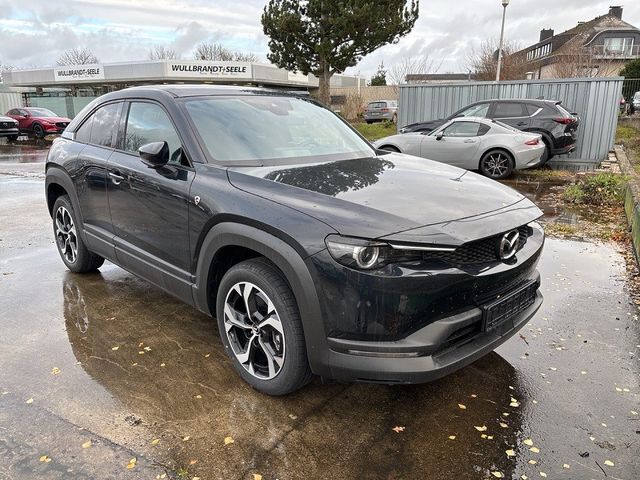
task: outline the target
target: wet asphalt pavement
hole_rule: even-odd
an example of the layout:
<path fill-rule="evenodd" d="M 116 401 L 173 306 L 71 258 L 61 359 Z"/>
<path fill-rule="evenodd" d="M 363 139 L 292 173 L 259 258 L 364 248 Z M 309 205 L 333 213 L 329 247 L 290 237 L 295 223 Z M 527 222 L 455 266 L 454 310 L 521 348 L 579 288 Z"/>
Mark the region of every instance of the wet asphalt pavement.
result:
<path fill-rule="evenodd" d="M 406 386 L 323 384 L 317 379 L 302 391 L 284 398 L 271 398 L 253 391 L 236 376 L 220 345 L 214 321 L 108 262 L 97 274 L 77 275 L 67 272 L 56 251 L 43 195 L 42 153 L 20 157 L 0 147 L 0 479 L 153 479 L 157 478 L 252 479 L 256 473 L 264 479 L 482 479 L 487 478 L 640 479 L 640 323 L 637 310 L 625 291 L 625 261 L 615 245 L 548 239 L 540 265 L 545 304 L 523 331 L 491 354 L 455 374 L 431 384 Z"/>

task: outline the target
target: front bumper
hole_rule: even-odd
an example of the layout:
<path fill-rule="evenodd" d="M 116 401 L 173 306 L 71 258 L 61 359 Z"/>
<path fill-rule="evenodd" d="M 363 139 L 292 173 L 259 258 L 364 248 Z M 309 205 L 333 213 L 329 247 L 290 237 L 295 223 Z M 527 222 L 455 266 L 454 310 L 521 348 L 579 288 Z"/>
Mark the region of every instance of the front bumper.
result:
<path fill-rule="evenodd" d="M 394 112 L 387 112 L 385 113 L 373 114 L 365 113 L 364 116 L 365 121 L 389 121 L 393 120 Z"/>
<path fill-rule="evenodd" d="M 12 136 L 19 135 L 19 129 L 17 128 L 6 129 L 2 128 L 4 129 L 0 129 L 0 137 L 8 137 Z"/>
<path fill-rule="evenodd" d="M 470 364 L 492 351 L 511 337 L 527 323 L 539 309 L 544 299 L 538 290 L 534 303 L 516 316 L 507 320 L 496 329 L 489 332 L 481 332 L 482 312 L 480 308 L 474 308 L 467 311 L 435 322 L 399 341 L 386 343 L 358 342 L 329 338 L 329 360 L 333 378 L 343 381 L 359 381 L 385 383 L 418 383 L 436 380 Z M 470 333 L 449 344 L 447 340 L 451 332 L 468 330 Z"/>

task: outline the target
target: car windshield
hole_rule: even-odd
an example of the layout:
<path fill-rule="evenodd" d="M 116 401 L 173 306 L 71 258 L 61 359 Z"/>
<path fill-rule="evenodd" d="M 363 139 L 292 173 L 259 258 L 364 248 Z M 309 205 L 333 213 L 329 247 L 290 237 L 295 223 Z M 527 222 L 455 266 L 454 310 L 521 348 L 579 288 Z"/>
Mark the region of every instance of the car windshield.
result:
<path fill-rule="evenodd" d="M 57 115 L 53 112 L 45 108 L 30 108 L 27 110 L 30 115 L 37 117 L 57 117 Z"/>
<path fill-rule="evenodd" d="M 269 164 L 273 165 L 290 163 L 334 161 L 366 157 L 376 155 L 370 145 L 334 114 L 327 109 L 301 98 L 258 95 L 248 96 L 226 96 L 189 99 L 185 101 L 187 111 L 212 160 L 239 165 Z"/>
<path fill-rule="evenodd" d="M 379 108 L 384 108 L 387 106 L 385 102 L 373 102 L 368 104 L 368 108 L 370 109 Z"/>

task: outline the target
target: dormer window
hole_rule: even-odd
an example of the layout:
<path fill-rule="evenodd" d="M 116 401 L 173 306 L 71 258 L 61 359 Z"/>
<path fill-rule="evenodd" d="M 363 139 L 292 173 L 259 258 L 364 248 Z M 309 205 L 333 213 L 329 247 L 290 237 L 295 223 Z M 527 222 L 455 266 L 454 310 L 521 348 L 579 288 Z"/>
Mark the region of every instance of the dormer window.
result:
<path fill-rule="evenodd" d="M 613 54 L 623 54 L 630 55 L 633 49 L 634 39 L 633 37 L 629 37 L 625 38 L 604 38 L 604 44 L 605 52 Z"/>

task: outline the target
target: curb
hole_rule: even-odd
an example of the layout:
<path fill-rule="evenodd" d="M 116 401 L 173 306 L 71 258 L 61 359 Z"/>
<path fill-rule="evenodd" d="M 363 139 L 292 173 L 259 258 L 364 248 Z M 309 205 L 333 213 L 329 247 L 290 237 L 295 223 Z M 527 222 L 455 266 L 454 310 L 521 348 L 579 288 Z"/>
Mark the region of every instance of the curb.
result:
<path fill-rule="evenodd" d="M 636 259 L 640 259 L 640 180 L 629 160 L 622 146 L 616 145 L 614 148 L 622 173 L 629 177 L 625 191 L 624 208 L 627 219 L 630 229 L 633 247 Z"/>

